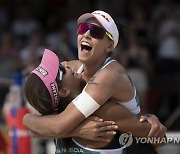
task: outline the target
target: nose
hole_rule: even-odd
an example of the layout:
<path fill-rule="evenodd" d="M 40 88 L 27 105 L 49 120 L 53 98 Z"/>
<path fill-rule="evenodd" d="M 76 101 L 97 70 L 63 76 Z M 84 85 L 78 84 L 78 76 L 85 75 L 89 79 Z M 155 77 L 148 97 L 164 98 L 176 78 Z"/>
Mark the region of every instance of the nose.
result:
<path fill-rule="evenodd" d="M 65 67 L 68 67 L 68 62 L 67 61 L 63 61 L 61 64 Z"/>
<path fill-rule="evenodd" d="M 86 31 L 86 33 L 84 33 L 84 37 L 89 38 L 91 37 L 90 30 Z"/>

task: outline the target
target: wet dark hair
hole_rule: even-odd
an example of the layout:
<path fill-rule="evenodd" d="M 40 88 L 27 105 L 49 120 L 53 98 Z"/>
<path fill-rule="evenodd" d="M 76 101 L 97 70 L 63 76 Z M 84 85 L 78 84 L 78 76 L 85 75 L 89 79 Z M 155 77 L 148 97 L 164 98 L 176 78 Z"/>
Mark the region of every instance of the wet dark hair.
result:
<path fill-rule="evenodd" d="M 53 114 L 62 112 L 67 106 L 71 101 L 69 97 L 60 97 L 58 98 L 59 102 L 59 106 L 55 109 L 54 109 L 51 101 L 51 97 L 46 87 L 39 77 L 33 73 L 31 73 L 27 78 L 25 82 L 23 90 L 24 90 L 24 96 L 27 101 L 40 113 L 43 115 Z M 59 90 L 62 89 L 62 85 L 59 79 L 57 77 L 56 80 L 58 87 Z M 63 70 L 63 74 L 64 72 L 66 70 Z"/>

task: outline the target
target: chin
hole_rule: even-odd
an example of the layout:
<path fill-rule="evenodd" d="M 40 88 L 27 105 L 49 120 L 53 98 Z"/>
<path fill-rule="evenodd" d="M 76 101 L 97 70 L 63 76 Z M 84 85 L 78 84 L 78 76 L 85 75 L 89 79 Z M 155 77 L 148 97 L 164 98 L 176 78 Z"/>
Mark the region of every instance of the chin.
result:
<path fill-rule="evenodd" d="M 86 63 L 87 59 L 88 61 L 87 57 L 81 56 L 78 57 L 79 61 L 83 62 L 81 63 Z"/>
<path fill-rule="evenodd" d="M 91 64 L 92 63 L 91 58 L 91 56 L 79 56 L 78 58 L 80 62 L 84 63 L 85 64 Z"/>

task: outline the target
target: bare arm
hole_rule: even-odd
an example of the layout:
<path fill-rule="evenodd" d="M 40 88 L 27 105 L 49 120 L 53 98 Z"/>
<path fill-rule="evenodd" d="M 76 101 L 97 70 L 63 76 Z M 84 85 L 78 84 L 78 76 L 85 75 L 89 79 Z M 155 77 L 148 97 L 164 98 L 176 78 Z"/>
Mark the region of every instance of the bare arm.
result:
<path fill-rule="evenodd" d="M 50 136 L 55 136 L 59 138 L 61 138 L 68 134 L 70 132 L 77 126 L 85 119 L 85 117 L 76 107 L 73 103 L 70 103 L 65 110 L 61 113 L 57 115 L 42 116 L 28 115 L 24 116 L 23 121 L 23 122 L 28 128 L 37 133 L 43 135 Z M 86 91 L 96 102 L 100 105 L 104 104 L 106 101 L 111 95 L 113 90 L 102 91 L 103 86 L 106 85 L 104 88 L 107 89 L 112 89 L 112 83 L 114 83 L 112 80 L 109 84 L 105 84 L 108 82 L 103 83 L 105 80 L 106 79 L 102 80 L 103 76 L 102 78 L 101 72 L 99 77 L 95 79 L 95 81 L 97 84 L 97 86 L 92 86 L 92 84 L 88 84 Z M 98 97 L 101 96 L 107 96 L 105 97 Z M 85 104 L 85 99 L 84 102 Z"/>
<path fill-rule="evenodd" d="M 144 123 L 139 122 L 139 118 L 134 115 L 127 110 L 127 109 L 122 106 L 110 101 L 107 101 L 109 102 L 105 104 L 97 111 L 96 111 L 94 115 L 96 115 L 105 120 L 110 120 L 115 121 L 116 125 L 118 126 L 118 130 L 122 132 L 130 132 L 134 135 L 132 136 L 147 136 L 150 130 L 150 124 L 147 122 L 142 122 Z M 59 135 L 59 130 L 58 133 L 57 133 L 49 131 L 47 133 L 47 128 L 51 127 L 55 129 L 56 125 L 57 124 L 52 125 L 53 122 L 52 121 L 50 125 L 49 122 L 42 123 L 43 120 L 49 120 L 50 122 L 51 116 L 47 116 L 41 117 L 43 116 L 33 115 L 29 115 L 30 120 L 32 120 L 31 123 L 30 127 L 32 128 L 33 126 L 37 128 L 30 129 L 33 131 L 42 135 L 52 138 L 60 138 L 76 136 L 82 137 L 84 132 L 83 130 L 82 132 L 81 128 L 78 129 L 73 131 L 73 130 L 67 134 L 63 133 Z M 41 127 L 44 126 L 44 130 L 42 127 L 40 131 L 39 128 L 40 127 Z M 57 119 L 58 117 L 60 115 L 57 115 Z M 53 115 L 52 115 L 53 118 L 55 116 Z M 62 126 L 61 126 L 62 128 L 64 127 Z M 106 127 L 102 128 L 103 129 Z"/>
<path fill-rule="evenodd" d="M 113 120 L 116 124 L 118 126 L 118 130 L 122 132 L 131 132 L 133 136 L 140 137 L 146 137 L 148 134 L 151 128 L 151 124 L 146 121 L 142 122 L 139 121 L 139 117 L 131 113 L 129 110 L 122 106 L 114 102 L 110 101 L 106 102 L 101 108 L 96 111 L 95 114 L 96 115 L 105 120 Z"/>
<path fill-rule="evenodd" d="M 131 113 L 124 107 L 118 104 L 111 101 L 109 101 L 103 105 L 100 109 L 95 112 L 95 116 L 96 115 L 104 119 L 105 120 L 111 120 L 115 121 L 116 125 L 118 126 L 118 130 L 122 132 L 130 132 L 135 137 L 150 137 L 162 138 L 166 139 L 166 134 L 165 136 L 166 129 L 159 121 L 157 117 L 154 115 L 145 116 L 141 116 L 141 121 L 143 121 L 144 122 L 140 122 L 140 117 L 138 117 Z M 164 145 L 163 143 L 154 143 L 153 145 L 154 147 L 158 147 Z M 153 131 L 151 127 L 153 126 L 154 127 L 158 127 L 157 130 L 159 131 Z M 154 133 L 156 134 L 151 134 Z"/>
<path fill-rule="evenodd" d="M 136 116 L 130 112 L 124 107 L 114 102 L 110 101 L 108 101 L 99 109 L 93 114 L 96 115 L 104 119 L 105 120 L 111 120 L 115 121 L 116 125 L 118 126 L 118 130 L 122 132 L 130 132 L 135 137 L 149 137 L 148 135 L 151 130 L 151 125 L 148 121 L 140 122 L 140 118 Z M 105 143 L 95 142 L 96 141 L 95 139 L 87 140 L 85 140 L 84 136 L 82 140 L 82 138 L 81 135 L 77 135 L 81 138 L 75 138 L 82 144 L 94 146 L 94 148 L 99 148 L 98 145 L 100 145 L 100 147 L 106 145 Z M 152 115 L 151 122 L 159 123 L 159 122 L 156 116 Z M 164 144 L 157 144 L 157 143 L 153 145 L 156 147 L 163 145 Z M 105 128 L 102 128 L 101 131 L 105 133 L 106 131 L 107 130 L 102 130 Z M 112 139 L 110 135 L 109 138 L 110 141 Z M 97 136 L 98 138 L 100 135 L 100 133 L 98 137 L 98 133 Z M 157 136 L 160 137 L 162 136 Z M 161 132 L 163 132 L 162 130 Z M 162 137 L 164 137 L 163 135 Z"/>
<path fill-rule="evenodd" d="M 116 123 L 112 121 L 105 121 L 102 119 L 96 116 L 91 116 L 86 119 L 80 124 L 70 132 L 63 137 L 63 138 L 74 137 L 80 137 L 85 139 L 92 140 L 100 142 L 105 142 L 109 141 L 109 137 L 114 136 L 115 134 L 115 130 L 117 130 L 118 126 L 114 124 Z M 47 136 L 39 134 L 31 130 L 31 136 L 37 138 L 57 138 L 57 136 Z"/>
<path fill-rule="evenodd" d="M 32 114 L 26 114 L 23 119 L 23 121 L 24 125 L 34 132 L 35 132 L 44 136 L 48 136 L 50 137 L 55 136 L 58 138 L 63 138 L 69 132 L 79 124 L 85 119 L 84 115 L 71 103 L 70 103 L 65 110 L 61 113 L 57 115 L 53 115 L 43 116 Z"/>
<path fill-rule="evenodd" d="M 33 131 L 39 134 L 52 137 L 58 138 L 62 138 L 66 136 L 77 126 L 85 119 L 84 115 L 71 103 L 70 104 L 62 113 L 58 115 L 44 116 L 36 116 L 28 115 L 24 117 L 24 124 Z M 99 104 L 102 105 L 115 93 L 117 86 L 117 75 L 105 71 L 105 73 L 101 73 L 94 77 L 92 79 L 89 83 L 85 90 L 86 90 L 91 97 Z M 132 131 L 142 129 L 143 124 L 138 124 L 135 129 L 131 129 L 125 130 L 127 129 L 123 127 L 122 123 L 127 124 L 125 121 L 120 123 L 117 119 L 116 120 L 122 128 L 121 127 L 122 131 Z M 147 131 L 147 128 L 143 128 L 144 129 L 143 134 L 137 134 L 137 136 L 143 136 L 147 135 L 145 131 Z M 134 134 L 138 132 L 135 131 Z M 116 117 L 114 118 L 119 118 L 120 117 Z M 136 119 L 133 120 L 137 120 L 137 116 Z M 106 120 L 110 120 L 112 119 L 108 119 Z M 130 123 L 132 122 L 128 122 L 128 124 Z"/>

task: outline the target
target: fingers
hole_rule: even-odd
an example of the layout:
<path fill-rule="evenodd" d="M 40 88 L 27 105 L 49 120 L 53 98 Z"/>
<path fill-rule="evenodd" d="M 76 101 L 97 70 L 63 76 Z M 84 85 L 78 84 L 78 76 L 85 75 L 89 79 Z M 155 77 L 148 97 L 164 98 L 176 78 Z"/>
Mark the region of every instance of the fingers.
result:
<path fill-rule="evenodd" d="M 116 133 L 116 131 L 105 131 L 103 132 L 99 132 L 98 136 L 102 137 L 107 138 L 111 136 L 114 136 Z"/>
<path fill-rule="evenodd" d="M 149 117 L 152 117 L 153 116 L 157 118 L 157 117 L 152 114 L 144 114 L 146 115 L 141 115 L 139 122 L 140 121 L 141 122 L 148 121 Z"/>
<path fill-rule="evenodd" d="M 149 133 L 148 136 L 149 137 L 164 137 L 165 135 L 166 130 L 167 130 L 165 126 L 161 124 L 159 120 L 155 115 L 150 115 L 152 116 L 147 117 L 147 121 L 151 124 L 151 128 Z"/>
<path fill-rule="evenodd" d="M 114 124 L 116 123 L 112 121 L 103 121 L 105 122 L 100 122 L 96 125 L 96 129 L 95 132 L 96 130 L 96 135 L 97 137 L 101 137 L 102 140 L 108 142 L 109 137 L 113 137 L 116 133 L 115 129 L 116 131 L 118 128 L 118 126 Z"/>
<path fill-rule="evenodd" d="M 113 121 L 105 121 L 97 123 L 97 127 L 101 127 L 114 126 L 115 124 L 115 122 Z"/>
<path fill-rule="evenodd" d="M 97 133 L 98 135 L 98 137 L 97 137 L 99 141 L 107 142 L 111 142 L 110 141 L 109 139 L 113 137 L 116 133 L 116 131 L 115 131 L 118 127 L 115 125 L 109 125 L 111 126 L 100 127 L 100 128 Z"/>
<path fill-rule="evenodd" d="M 148 135 L 148 137 L 155 137 L 156 132 L 158 135 L 158 132 L 160 129 L 161 124 L 156 116 L 152 115 L 153 116 L 147 117 L 147 121 L 151 124 L 151 129 Z"/>
<path fill-rule="evenodd" d="M 163 125 L 161 124 L 159 129 L 155 134 L 154 136 L 156 137 L 160 137 L 160 138 L 164 137 L 167 130 L 167 128 Z"/>
<path fill-rule="evenodd" d="M 106 125 L 108 126 L 101 127 L 99 128 L 99 132 L 109 131 L 112 132 L 110 131 L 116 132 L 113 130 L 117 130 L 118 128 L 118 126 L 116 125 Z"/>
<path fill-rule="evenodd" d="M 147 117 L 145 116 L 141 116 L 139 121 L 142 122 L 147 121 Z"/>
<path fill-rule="evenodd" d="M 155 137 L 155 135 L 158 131 L 160 129 L 159 125 L 155 124 L 152 124 L 151 127 L 150 131 L 148 135 L 148 137 Z"/>
<path fill-rule="evenodd" d="M 144 116 L 143 116 L 140 117 L 140 122 L 148 121 L 147 120 L 148 117 Z"/>
<path fill-rule="evenodd" d="M 98 122 L 103 122 L 103 119 L 100 118 L 96 116 L 92 116 L 88 117 L 88 119 Z"/>

